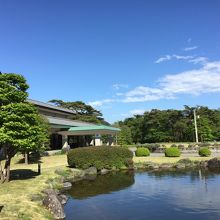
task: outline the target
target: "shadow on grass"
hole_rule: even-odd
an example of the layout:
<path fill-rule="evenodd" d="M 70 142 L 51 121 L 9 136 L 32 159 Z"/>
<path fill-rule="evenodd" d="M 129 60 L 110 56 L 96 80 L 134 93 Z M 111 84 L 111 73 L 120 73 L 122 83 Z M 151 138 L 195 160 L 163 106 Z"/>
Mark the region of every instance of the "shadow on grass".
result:
<path fill-rule="evenodd" d="M 38 172 L 36 172 L 30 169 L 17 169 L 15 170 L 11 170 L 10 173 L 10 180 L 23 180 L 30 179 L 34 178 L 39 175 Z"/>

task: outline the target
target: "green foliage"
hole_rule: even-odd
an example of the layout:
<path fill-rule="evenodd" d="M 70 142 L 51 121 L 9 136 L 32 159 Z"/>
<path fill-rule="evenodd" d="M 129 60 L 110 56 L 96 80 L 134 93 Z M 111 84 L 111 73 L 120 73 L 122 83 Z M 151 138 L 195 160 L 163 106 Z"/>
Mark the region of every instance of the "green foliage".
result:
<path fill-rule="evenodd" d="M 69 151 L 67 157 L 69 166 L 84 169 L 94 166 L 99 170 L 103 169 L 101 168 L 112 169 L 113 167 L 117 168 L 120 168 L 124 166 L 129 167 L 133 164 L 132 161 L 133 155 L 131 151 L 126 148 L 120 147 L 99 146 L 89 147 L 77 148 Z"/>
<path fill-rule="evenodd" d="M 211 151 L 206 147 L 199 149 L 199 152 L 198 152 L 200 156 L 205 157 L 209 157 L 211 155 Z"/>
<path fill-rule="evenodd" d="M 189 165 L 193 163 L 193 161 L 188 158 L 183 158 L 185 159 L 181 159 L 176 163 L 179 163 Z"/>
<path fill-rule="evenodd" d="M 18 152 L 40 151 L 43 150 L 48 139 L 47 125 L 45 121 L 38 113 L 36 108 L 32 104 L 25 102 L 28 95 L 26 91 L 29 87 L 26 83 L 25 77 L 17 74 L 0 74 L 0 161 L 5 159 L 5 163 L 4 170 L 2 170 L 2 166 L 0 166 L 0 182 L 9 181 L 10 172 L 10 168 L 11 158 Z"/>
<path fill-rule="evenodd" d="M 170 142 L 191 142 L 195 141 L 195 131 L 193 119 L 193 112 L 194 108 L 185 105 L 183 110 L 175 110 L 171 109 L 165 110 L 160 110 L 154 109 L 150 111 L 146 111 L 143 115 L 137 115 L 133 117 L 128 118 L 123 121 L 117 123 L 121 126 L 119 127 L 128 126 L 131 130 L 132 143 L 147 143 Z M 196 111 L 198 116 L 201 116 L 197 120 L 199 141 L 205 142 L 214 140 L 219 141 L 220 139 L 220 110 L 214 110 L 203 106 L 199 106 Z"/>
<path fill-rule="evenodd" d="M 181 153 L 179 149 L 174 147 L 170 147 L 170 148 L 165 149 L 165 156 L 168 157 L 178 157 L 182 154 Z"/>
<path fill-rule="evenodd" d="M 47 126 L 44 121 L 38 113 L 35 107 L 28 103 L 15 103 L 9 104 L 1 107 L 0 116 L 0 125 L 1 123 L 0 132 L 0 145 L 4 145 L 11 146 L 16 152 L 21 151 L 27 151 L 40 150 L 44 149 L 46 143 L 48 139 L 47 130 Z"/>
<path fill-rule="evenodd" d="M 0 106 L 9 104 L 14 103 L 24 102 L 26 99 L 28 95 L 26 91 L 29 87 L 26 83 L 26 82 L 25 78 L 21 75 L 17 74 L 4 74 L 0 73 Z"/>
<path fill-rule="evenodd" d="M 128 145 L 132 144 L 132 142 L 131 129 L 127 126 L 123 126 L 119 128 L 121 129 L 121 130 L 118 135 L 117 140 L 118 144 L 122 146 L 124 145 Z"/>
<path fill-rule="evenodd" d="M 90 105 L 83 103 L 85 102 L 79 101 L 69 102 L 65 102 L 61 100 L 53 99 L 54 100 L 50 100 L 49 102 L 57 106 L 68 109 L 72 110 L 74 114 L 73 119 L 75 120 L 79 120 L 93 123 L 102 124 L 109 124 L 104 121 L 104 120 L 101 112 L 95 109 Z"/>
<path fill-rule="evenodd" d="M 137 149 L 135 153 L 135 154 L 137 157 L 148 156 L 150 155 L 150 152 L 148 148 L 140 147 L 138 148 Z"/>

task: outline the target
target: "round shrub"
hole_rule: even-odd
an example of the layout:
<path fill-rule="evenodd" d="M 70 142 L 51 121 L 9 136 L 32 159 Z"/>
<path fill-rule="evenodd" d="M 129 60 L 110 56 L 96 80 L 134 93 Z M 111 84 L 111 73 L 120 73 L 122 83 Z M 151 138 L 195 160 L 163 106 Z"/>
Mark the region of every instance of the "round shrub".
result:
<path fill-rule="evenodd" d="M 179 157 L 180 155 L 181 154 L 179 149 L 175 147 L 171 147 L 166 149 L 165 150 L 165 156 L 168 157 Z"/>
<path fill-rule="evenodd" d="M 203 148 L 199 149 L 199 152 L 198 152 L 200 156 L 205 157 L 209 157 L 211 155 L 211 151 L 207 148 Z"/>
<path fill-rule="evenodd" d="M 83 147 L 70 150 L 67 155 L 67 160 L 70 167 L 74 167 L 82 169 L 86 169 L 93 166 L 100 170 L 104 168 L 108 169 L 112 169 L 114 167 L 119 169 L 126 166 L 126 167 L 131 168 L 132 164 L 133 153 L 128 149 L 123 147 L 119 147 L 113 146 L 115 147 L 107 146 L 93 146 L 91 147 Z"/>
<path fill-rule="evenodd" d="M 135 153 L 135 154 L 137 157 L 148 156 L 150 155 L 150 153 L 149 149 L 144 147 L 139 147 L 141 148 L 137 148 L 137 149 Z"/>

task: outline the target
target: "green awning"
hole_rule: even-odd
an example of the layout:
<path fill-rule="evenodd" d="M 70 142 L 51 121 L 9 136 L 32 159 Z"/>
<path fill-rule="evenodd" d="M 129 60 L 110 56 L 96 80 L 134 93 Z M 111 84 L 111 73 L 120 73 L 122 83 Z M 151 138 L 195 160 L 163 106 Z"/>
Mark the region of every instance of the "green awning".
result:
<path fill-rule="evenodd" d="M 100 135 L 104 134 L 108 134 L 113 135 L 117 134 L 120 130 L 119 128 L 111 127 L 113 126 L 99 125 L 92 125 L 90 126 L 82 126 L 72 127 L 70 128 L 66 131 L 62 131 L 58 132 L 59 134 L 66 135 L 96 135 L 100 134 Z"/>
<path fill-rule="evenodd" d="M 118 128 L 113 127 L 109 126 L 101 125 L 94 125 L 92 126 L 85 126 L 73 127 L 69 128 L 68 132 L 69 131 L 92 131 L 96 130 L 97 131 L 101 130 L 114 131 L 120 131 L 120 129 Z"/>

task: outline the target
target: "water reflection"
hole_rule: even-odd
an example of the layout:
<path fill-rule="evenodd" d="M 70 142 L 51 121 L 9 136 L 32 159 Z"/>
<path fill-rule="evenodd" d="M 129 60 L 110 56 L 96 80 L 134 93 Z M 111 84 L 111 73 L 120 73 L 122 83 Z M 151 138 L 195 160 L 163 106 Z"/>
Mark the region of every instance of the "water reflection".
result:
<path fill-rule="evenodd" d="M 94 180 L 85 180 L 80 182 L 76 182 L 73 186 L 72 189 L 67 192 L 69 194 L 74 198 L 77 199 L 84 199 L 89 197 L 96 196 L 102 194 L 107 194 L 116 191 L 118 191 L 132 185 L 134 182 L 134 172 L 130 171 L 131 172 L 122 172 L 112 173 L 105 175 L 100 175 Z"/>
<path fill-rule="evenodd" d="M 71 191 L 72 199 L 70 199 L 65 208 L 67 215 L 67 220 L 72 219 L 95 219 L 118 220 L 126 220 L 133 219 L 141 220 L 149 219 L 158 220 L 165 219 L 172 220 L 176 219 L 181 220 L 187 219 L 188 220 L 213 220 L 220 219 L 220 201 L 219 197 L 220 191 L 220 172 L 199 170 L 193 171 L 184 171 L 178 172 L 174 171 L 168 172 L 137 172 L 135 175 L 126 173 L 118 173 L 105 176 L 99 176 L 95 181 L 85 181 L 80 183 L 74 184 Z"/>

